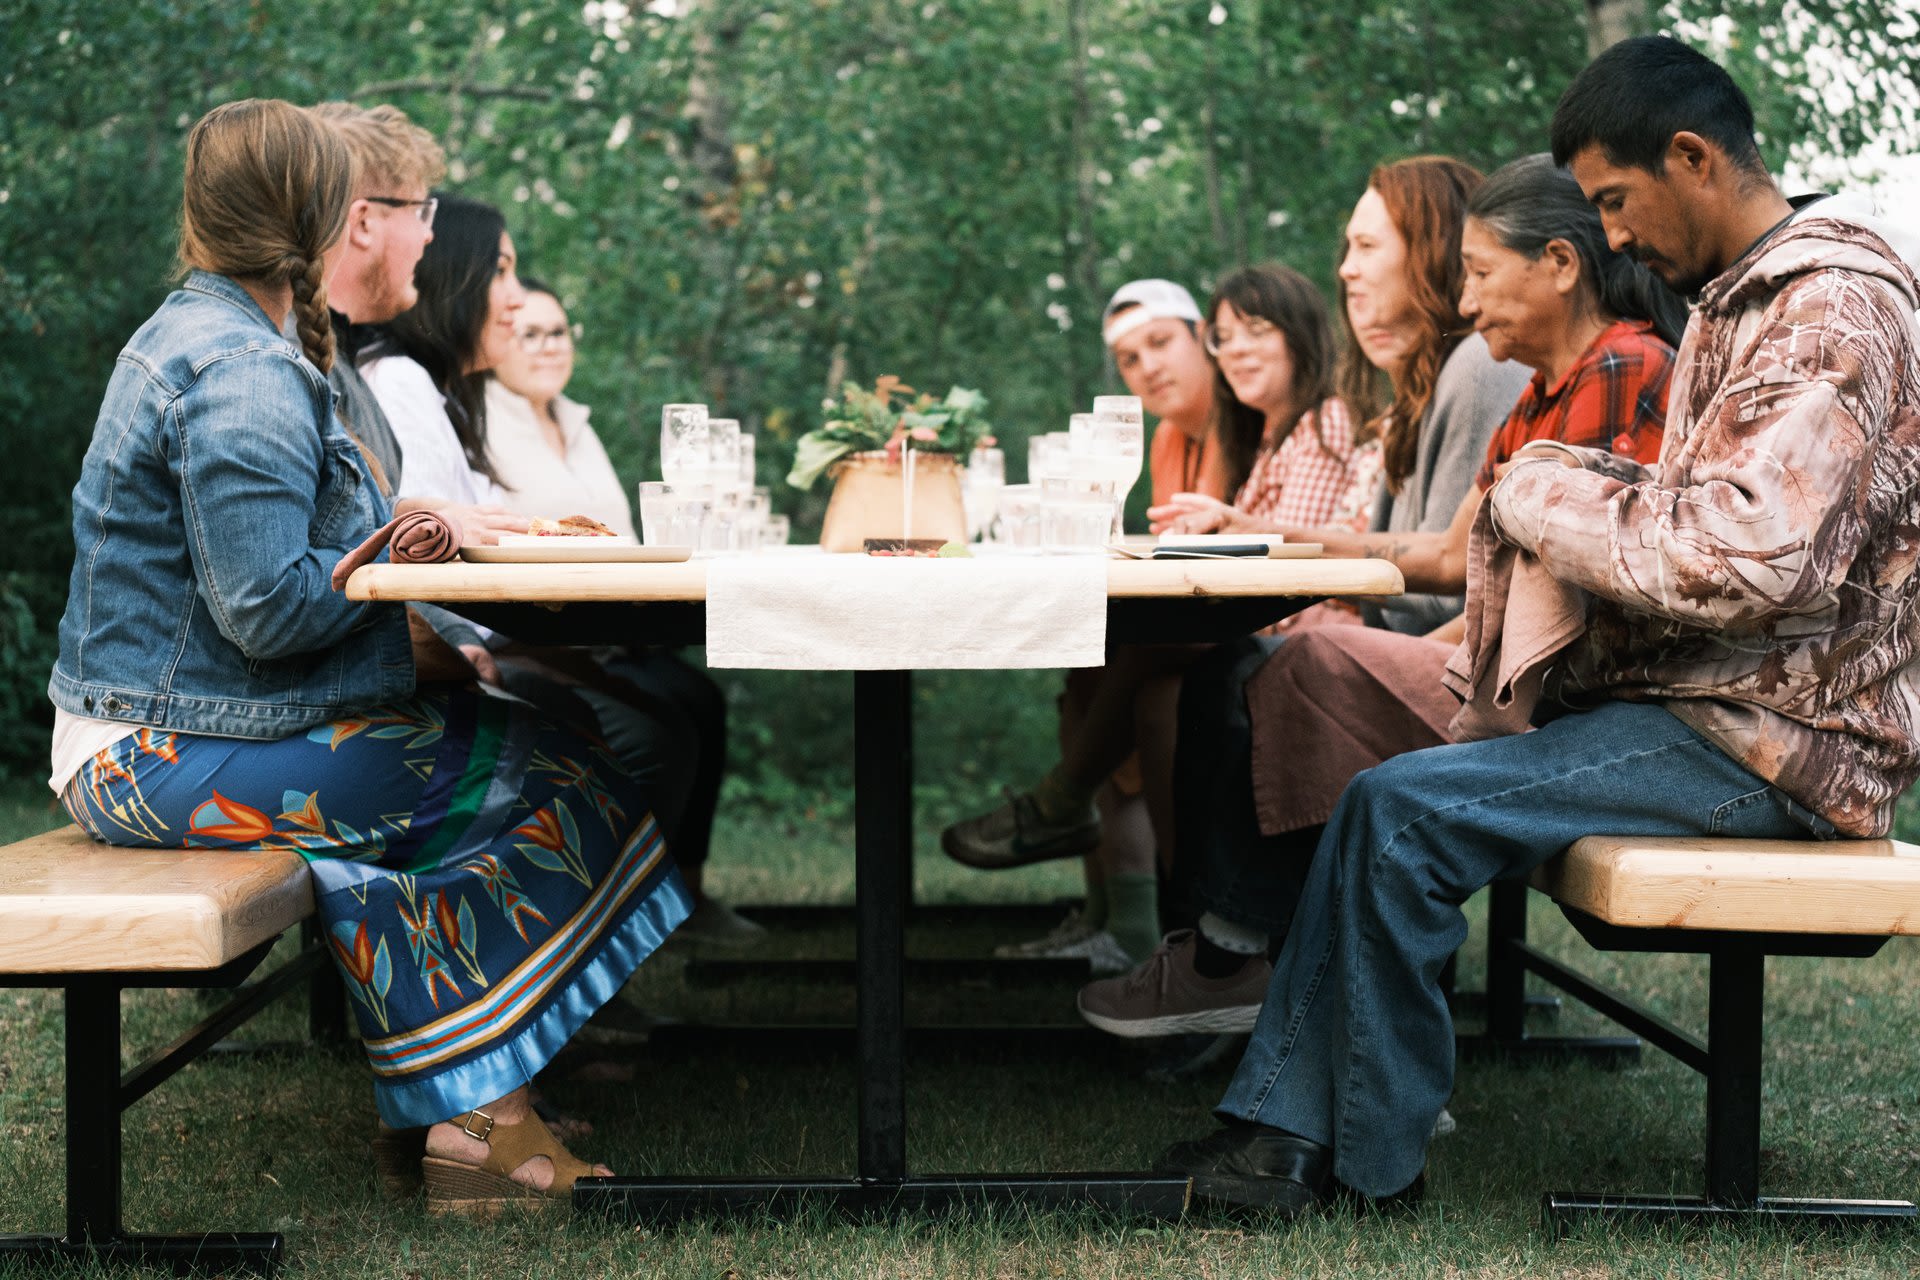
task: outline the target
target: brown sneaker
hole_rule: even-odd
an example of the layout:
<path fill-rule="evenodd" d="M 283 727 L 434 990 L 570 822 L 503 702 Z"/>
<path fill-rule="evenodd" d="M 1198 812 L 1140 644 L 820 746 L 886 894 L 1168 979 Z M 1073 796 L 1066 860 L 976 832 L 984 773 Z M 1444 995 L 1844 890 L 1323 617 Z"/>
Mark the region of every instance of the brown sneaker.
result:
<path fill-rule="evenodd" d="M 1005 803 L 986 814 L 952 824 L 942 832 L 942 848 L 954 861 L 982 870 L 1008 869 L 1046 860 L 1078 856 L 1093 850 L 1099 844 L 1101 823 L 1092 804 L 1058 822 L 1049 822 L 1040 812 L 1030 794 L 1007 791 Z"/>
<path fill-rule="evenodd" d="M 1122 1037 L 1141 1038 L 1192 1033 L 1223 1034 L 1251 1032 L 1257 1019 L 1272 975 L 1272 965 L 1262 956 L 1251 957 L 1238 973 L 1223 979 L 1207 979 L 1194 970 L 1195 933 L 1190 929 L 1170 933 L 1148 959 L 1123 976 L 1091 982 L 1080 991 L 1077 1002 L 1082 1019 L 1097 1028 Z"/>

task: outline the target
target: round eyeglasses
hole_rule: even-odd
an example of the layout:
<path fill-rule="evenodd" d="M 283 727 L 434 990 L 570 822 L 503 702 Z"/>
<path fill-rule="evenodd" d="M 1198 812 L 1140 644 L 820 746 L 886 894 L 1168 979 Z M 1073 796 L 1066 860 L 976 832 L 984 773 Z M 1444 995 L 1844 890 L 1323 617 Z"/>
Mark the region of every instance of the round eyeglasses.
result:
<path fill-rule="evenodd" d="M 1278 327 L 1269 321 L 1256 317 L 1249 317 L 1242 320 L 1241 324 L 1222 333 L 1217 325 L 1208 324 L 1203 331 L 1203 345 L 1209 355 L 1217 357 L 1228 347 L 1239 341 L 1248 345 L 1259 344 L 1279 332 Z"/>
<path fill-rule="evenodd" d="M 393 208 L 414 208 L 417 219 L 424 225 L 431 226 L 434 220 L 438 202 L 437 197 L 431 196 L 421 199 L 406 199 L 382 196 L 369 196 L 364 198 L 370 202 Z"/>
<path fill-rule="evenodd" d="M 549 350 L 566 350 L 571 344 L 571 333 L 565 325 L 546 328 L 528 328 L 518 331 L 515 336 L 524 353 L 536 354 Z"/>

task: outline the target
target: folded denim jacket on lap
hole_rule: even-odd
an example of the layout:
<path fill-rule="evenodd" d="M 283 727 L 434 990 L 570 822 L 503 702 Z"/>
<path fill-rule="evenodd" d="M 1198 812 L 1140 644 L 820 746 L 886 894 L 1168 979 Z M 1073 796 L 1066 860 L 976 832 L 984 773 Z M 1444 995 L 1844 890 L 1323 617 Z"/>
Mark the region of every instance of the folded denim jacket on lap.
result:
<path fill-rule="evenodd" d="M 272 324 L 250 295 L 231 279 L 196 270 L 131 339 L 116 361 L 73 500 L 75 563 L 49 695 L 68 714 L 179 731 L 258 739 L 279 738 L 325 722 L 344 709 L 373 705 L 412 692 L 415 678 L 403 609 L 348 601 L 328 581 L 337 561 L 391 516 L 357 449 L 335 418 L 327 379 Z"/>

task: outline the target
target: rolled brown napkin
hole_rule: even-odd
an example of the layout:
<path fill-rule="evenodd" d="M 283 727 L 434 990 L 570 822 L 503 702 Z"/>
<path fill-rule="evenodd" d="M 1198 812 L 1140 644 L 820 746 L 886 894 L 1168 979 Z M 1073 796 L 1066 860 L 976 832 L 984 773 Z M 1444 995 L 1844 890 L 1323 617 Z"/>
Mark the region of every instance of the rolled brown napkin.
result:
<path fill-rule="evenodd" d="M 389 549 L 391 562 L 419 564 L 443 562 L 455 558 L 463 541 L 463 532 L 456 518 L 450 515 L 426 511 L 413 511 L 392 520 L 347 554 L 336 566 L 331 575 L 333 589 L 343 589 L 347 580 L 356 569 L 375 560 L 383 549 Z"/>

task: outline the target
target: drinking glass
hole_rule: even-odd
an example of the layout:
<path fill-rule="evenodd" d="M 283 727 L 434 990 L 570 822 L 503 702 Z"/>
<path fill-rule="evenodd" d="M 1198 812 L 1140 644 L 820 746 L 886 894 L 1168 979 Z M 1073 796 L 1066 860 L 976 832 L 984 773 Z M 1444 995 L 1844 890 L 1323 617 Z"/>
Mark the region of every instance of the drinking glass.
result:
<path fill-rule="evenodd" d="M 738 530 L 737 549 L 743 551 L 757 550 L 761 543 L 766 525 L 770 517 L 770 497 L 758 491 L 749 491 L 742 497 Z"/>
<path fill-rule="evenodd" d="M 1072 474 L 1061 476 L 1050 476 L 1042 482 L 1040 500 L 1043 547 L 1050 553 L 1087 554 L 1103 552 L 1108 542 L 1116 486 L 1113 480 L 1099 475 Z"/>
<path fill-rule="evenodd" d="M 1067 468 L 1066 455 L 1069 450 L 1070 438 L 1067 433 L 1045 433 L 1030 438 L 1028 444 L 1028 482 L 1036 485 L 1050 475 L 1065 474 Z"/>
<path fill-rule="evenodd" d="M 719 490 L 738 494 L 751 491 L 751 481 L 741 480 L 743 445 L 750 438 L 742 435 L 736 420 L 717 419 L 710 422 L 707 455 L 707 469 L 704 481 Z"/>
<path fill-rule="evenodd" d="M 680 502 L 671 486 L 663 481 L 643 481 L 638 486 L 638 503 L 643 543 L 650 546 L 669 545 L 670 530 Z"/>
<path fill-rule="evenodd" d="M 789 542 L 791 530 L 789 516 L 783 513 L 770 515 L 762 529 L 761 538 L 761 547 L 785 546 Z"/>
<path fill-rule="evenodd" d="M 709 417 L 705 404 L 668 404 L 662 410 L 661 466 L 663 478 L 671 485 L 690 485 L 704 482 L 709 449 Z"/>
<path fill-rule="evenodd" d="M 1116 541 L 1123 537 L 1122 516 L 1126 497 L 1138 480 L 1144 466 L 1144 429 L 1140 422 L 1096 414 L 1074 414 L 1070 420 L 1070 457 L 1074 474 L 1086 474 L 1111 480 L 1115 486 L 1116 500 L 1111 529 L 1112 538 Z M 1121 397 L 1103 397 L 1099 399 L 1126 399 Z"/>
<path fill-rule="evenodd" d="M 1139 425 L 1144 425 L 1143 403 L 1139 397 L 1128 395 L 1116 396 L 1097 396 L 1092 403 L 1094 416 L 1116 418 Z"/>
<path fill-rule="evenodd" d="M 976 447 L 969 456 L 962 481 L 963 506 L 969 539 L 985 539 L 996 517 L 1000 492 L 1005 486 L 1005 454 L 1000 448 Z"/>
<path fill-rule="evenodd" d="M 757 479 L 756 468 L 756 437 L 749 433 L 740 434 L 740 444 L 739 481 L 751 487 L 755 485 Z"/>
<path fill-rule="evenodd" d="M 999 517 L 1001 540 L 1010 548 L 1027 551 L 1039 551 L 1043 545 L 1041 522 L 1041 499 L 1040 486 L 1034 483 L 1003 486 L 999 499 Z"/>

